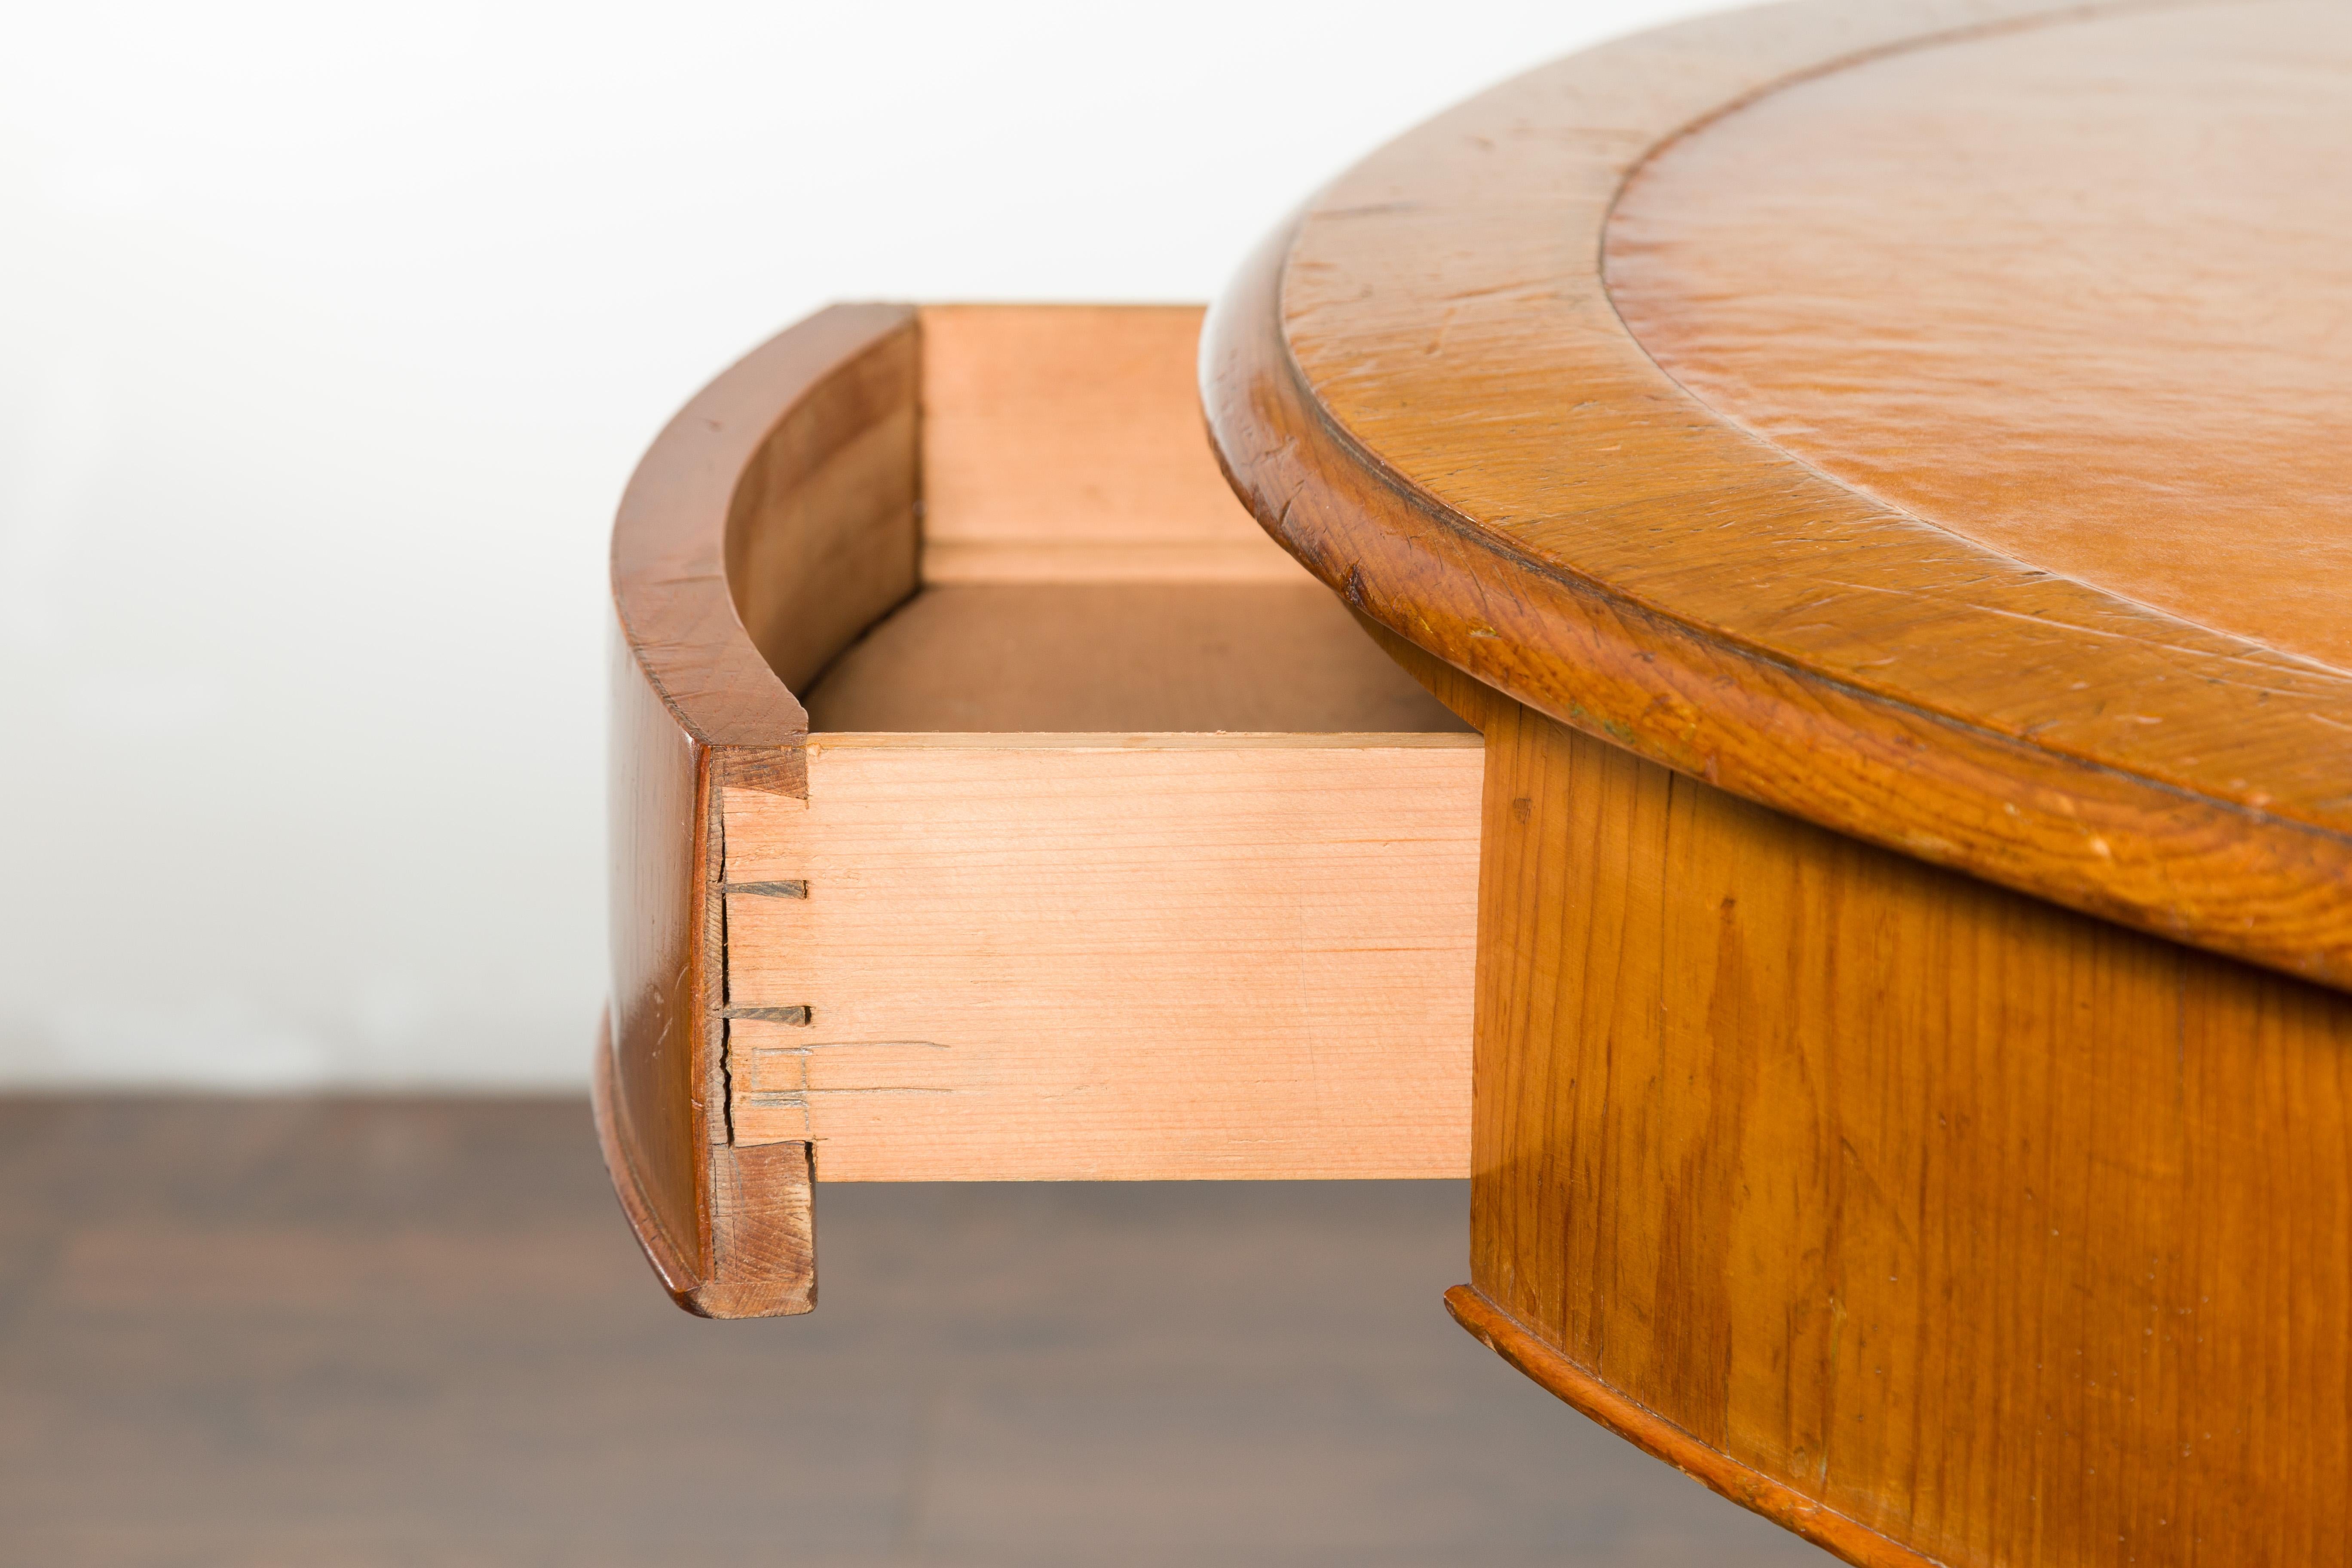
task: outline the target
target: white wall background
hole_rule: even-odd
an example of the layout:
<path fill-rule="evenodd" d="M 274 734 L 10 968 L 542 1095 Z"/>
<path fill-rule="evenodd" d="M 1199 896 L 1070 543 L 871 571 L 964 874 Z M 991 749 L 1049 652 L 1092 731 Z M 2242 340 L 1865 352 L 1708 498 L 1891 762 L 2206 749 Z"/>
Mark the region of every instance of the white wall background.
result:
<path fill-rule="evenodd" d="M 0 1085 L 575 1087 L 603 987 L 602 678 L 606 525 L 629 468 L 673 408 L 716 370 L 782 323 L 837 298 L 1203 300 L 1288 206 L 1384 138 L 1488 82 L 1601 37 L 1709 7 L 1700 0 L 1083 4 L 308 5 L 11 5 L 0 65 Z"/>

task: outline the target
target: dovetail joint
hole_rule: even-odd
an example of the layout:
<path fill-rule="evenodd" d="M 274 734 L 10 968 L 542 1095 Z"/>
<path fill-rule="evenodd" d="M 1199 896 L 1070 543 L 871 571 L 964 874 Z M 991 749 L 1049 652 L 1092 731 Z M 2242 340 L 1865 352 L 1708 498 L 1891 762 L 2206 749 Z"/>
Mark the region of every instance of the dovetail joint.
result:
<path fill-rule="evenodd" d="M 813 1022 L 813 1010 L 807 1006 L 740 1006 L 729 1005 L 717 1010 L 719 1018 L 751 1020 L 807 1026 Z"/>
<path fill-rule="evenodd" d="M 721 893 L 755 895 L 804 900 L 808 898 L 808 886 L 804 880 L 761 880 L 721 883 Z"/>

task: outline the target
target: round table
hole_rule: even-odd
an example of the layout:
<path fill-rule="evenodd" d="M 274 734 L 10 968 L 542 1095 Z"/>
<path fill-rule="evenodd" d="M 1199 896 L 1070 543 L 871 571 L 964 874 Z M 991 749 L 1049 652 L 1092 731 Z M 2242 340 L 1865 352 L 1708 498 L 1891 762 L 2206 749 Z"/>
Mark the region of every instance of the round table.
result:
<path fill-rule="evenodd" d="M 1512 80 L 1381 149 L 1271 237 L 1211 315 L 1202 363 L 1209 420 L 1229 478 L 1265 525 L 1486 741 L 1474 1082 L 1473 1279 L 1449 1299 L 1464 1325 L 1586 1414 L 1854 1563 L 2284 1563 L 2352 1559 L 2352 10 L 2332 0 L 2103 5 L 2031 0 L 1825 0 L 1706 19 L 1614 44 Z"/>

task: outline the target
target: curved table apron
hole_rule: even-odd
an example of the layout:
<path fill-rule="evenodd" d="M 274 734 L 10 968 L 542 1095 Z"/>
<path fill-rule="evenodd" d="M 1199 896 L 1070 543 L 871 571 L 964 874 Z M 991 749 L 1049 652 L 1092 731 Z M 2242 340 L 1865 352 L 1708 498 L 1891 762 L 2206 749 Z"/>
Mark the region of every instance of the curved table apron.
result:
<path fill-rule="evenodd" d="M 1449 1299 L 1465 1325 L 1587 1414 L 1855 1563 L 2277 1563 L 2352 1561 L 2352 11 L 2323 0 L 2085 6 L 2032 0 L 1835 0 L 1714 17 L 1616 43 L 1514 80 L 1398 140 L 1338 181 L 1265 247 L 1211 315 L 1202 368 L 1212 429 L 1231 481 L 1264 524 L 1486 739 L 1474 1084 L 1473 1280 Z"/>

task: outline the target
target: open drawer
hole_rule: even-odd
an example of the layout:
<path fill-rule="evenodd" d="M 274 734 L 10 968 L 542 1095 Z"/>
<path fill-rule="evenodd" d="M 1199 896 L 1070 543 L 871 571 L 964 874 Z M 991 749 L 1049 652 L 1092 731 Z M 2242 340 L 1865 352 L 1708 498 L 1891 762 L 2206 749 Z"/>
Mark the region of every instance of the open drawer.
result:
<path fill-rule="evenodd" d="M 1479 739 L 1384 656 L 1340 604 L 1265 536 L 1217 473 L 1192 390 L 1197 308 L 846 306 L 796 325 L 713 381 L 663 432 L 629 486 L 614 534 L 617 640 L 613 675 L 613 998 L 596 1062 L 597 1119 L 608 1165 L 645 1250 L 681 1305 L 717 1317 L 802 1312 L 814 1303 L 812 1180 L 1279 1178 L 1466 1174 L 1481 757 Z"/>

